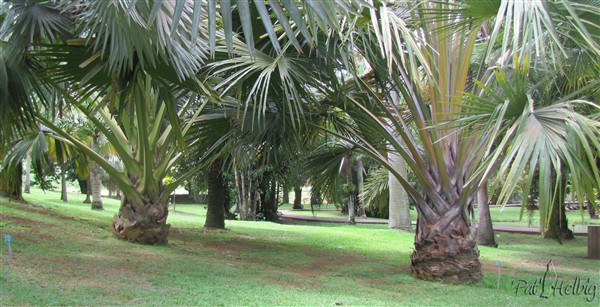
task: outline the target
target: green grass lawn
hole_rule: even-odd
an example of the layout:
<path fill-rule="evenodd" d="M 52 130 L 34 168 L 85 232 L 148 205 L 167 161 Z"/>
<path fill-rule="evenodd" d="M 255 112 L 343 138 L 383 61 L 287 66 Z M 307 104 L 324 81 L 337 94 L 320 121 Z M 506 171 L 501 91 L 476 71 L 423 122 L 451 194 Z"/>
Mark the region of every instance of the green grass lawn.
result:
<path fill-rule="evenodd" d="M 111 220 L 120 202 L 104 198 L 106 211 L 93 211 L 73 193 L 69 203 L 62 203 L 57 192 L 35 190 L 26 197 L 30 204 L 21 204 L 0 199 L 0 236 L 10 232 L 13 236 L 11 267 L 8 267 L 7 246 L 1 243 L 1 258 L 0 305 L 198 305 L 213 306 L 336 305 L 425 305 L 580 306 L 597 306 L 600 298 L 590 295 L 552 295 L 547 299 L 515 292 L 514 280 L 523 280 L 532 283 L 543 275 L 547 263 L 551 258 L 559 279 L 572 283 L 576 277 L 591 280 L 596 296 L 600 296 L 600 262 L 586 259 L 586 239 L 578 238 L 560 245 L 533 235 L 500 234 L 498 248 L 480 247 L 484 278 L 476 285 L 452 285 L 416 280 L 410 276 L 409 256 L 412 250 L 413 234 L 390 230 L 384 225 L 356 225 L 313 223 L 306 225 L 284 225 L 267 222 L 226 221 L 228 231 L 202 231 L 206 210 L 203 205 L 177 205 L 177 210 L 169 212 L 169 222 L 172 226 L 168 246 L 143 246 L 115 240 L 110 231 Z M 497 290 L 497 259 L 501 264 L 500 286 Z"/>
<path fill-rule="evenodd" d="M 539 212 L 534 212 L 530 224 L 527 217 L 527 212 L 524 212 L 522 220 L 520 217 L 521 207 L 510 207 L 492 206 L 490 209 L 493 225 L 530 227 L 539 228 Z M 304 209 L 300 210 L 293 210 L 291 204 L 285 204 L 278 209 L 294 211 L 294 214 L 298 214 L 310 216 L 323 217 L 346 218 L 347 214 L 343 214 L 333 205 L 324 205 L 311 210 L 309 205 L 304 205 Z M 587 211 L 583 212 L 576 210 L 566 212 L 567 217 L 570 229 L 574 224 L 577 230 L 585 230 L 588 225 L 600 225 L 600 219 L 593 220 L 589 218 Z M 417 217 L 416 209 L 410 211 L 412 221 L 416 221 Z M 369 218 L 367 219 L 377 220 L 377 218 Z M 475 209 L 475 215 L 477 215 L 477 209 Z"/>

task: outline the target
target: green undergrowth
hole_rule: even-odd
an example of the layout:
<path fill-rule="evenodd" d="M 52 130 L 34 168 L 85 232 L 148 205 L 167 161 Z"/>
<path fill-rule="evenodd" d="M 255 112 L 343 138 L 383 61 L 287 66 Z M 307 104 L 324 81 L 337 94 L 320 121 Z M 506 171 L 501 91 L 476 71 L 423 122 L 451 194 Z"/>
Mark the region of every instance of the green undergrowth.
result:
<path fill-rule="evenodd" d="M 480 283 L 473 285 L 452 285 L 416 280 L 410 276 L 410 254 L 412 250 L 413 234 L 389 230 L 383 225 L 366 225 L 348 226 L 344 224 L 312 223 L 305 225 L 285 225 L 267 222 L 226 221 L 226 231 L 202 231 L 206 210 L 202 205 L 179 205 L 169 213 L 169 222 L 172 226 L 168 246 L 142 246 L 116 240 L 111 233 L 111 221 L 118 208 L 118 201 L 105 200 L 105 211 L 93 211 L 73 197 L 70 203 L 50 200 L 59 194 L 35 192 L 27 197 L 28 205 L 0 199 L 0 235 L 13 234 L 11 266 L 8 266 L 7 244 L 2 243 L 0 305 L 192 305 L 215 306 L 362 305 L 393 306 L 404 305 L 467 306 L 471 305 L 596 306 L 600 300 L 597 296 L 590 304 L 586 295 L 555 295 L 545 299 L 515 291 L 514 280 L 524 280 L 531 283 L 543 276 L 548 262 L 552 260 L 552 277 L 572 282 L 576 278 L 583 278 L 600 287 L 600 262 L 586 259 L 586 239 L 581 237 L 561 245 L 532 235 L 500 234 L 498 248 L 480 247 L 484 276 Z M 500 285 L 498 279 L 497 260 L 500 261 Z"/>

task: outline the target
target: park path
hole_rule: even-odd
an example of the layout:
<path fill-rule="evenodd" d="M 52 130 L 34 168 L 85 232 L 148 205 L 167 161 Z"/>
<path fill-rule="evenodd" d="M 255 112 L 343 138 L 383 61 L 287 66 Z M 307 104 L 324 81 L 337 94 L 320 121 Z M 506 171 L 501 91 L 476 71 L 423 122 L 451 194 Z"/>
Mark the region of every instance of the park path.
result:
<path fill-rule="evenodd" d="M 347 218 L 325 217 L 321 217 L 313 215 L 307 215 L 295 213 L 291 210 L 279 210 L 281 217 L 294 220 L 310 222 L 320 222 L 343 223 L 347 222 Z M 494 231 L 511 233 L 530 234 L 540 234 L 539 228 L 527 227 L 505 226 L 493 226 Z M 388 219 L 368 219 L 357 217 L 355 221 L 360 224 L 388 224 Z M 574 234 L 578 236 L 587 236 L 587 227 L 579 226 L 575 228 Z M 415 225 L 416 221 L 411 223 Z"/>

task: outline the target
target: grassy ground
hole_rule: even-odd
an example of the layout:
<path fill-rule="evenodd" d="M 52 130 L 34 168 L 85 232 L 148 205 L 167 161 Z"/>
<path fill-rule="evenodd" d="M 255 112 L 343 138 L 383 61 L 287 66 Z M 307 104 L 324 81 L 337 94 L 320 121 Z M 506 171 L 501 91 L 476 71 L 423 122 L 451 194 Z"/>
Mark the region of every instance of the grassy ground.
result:
<path fill-rule="evenodd" d="M 522 220 L 520 217 L 520 207 L 508 207 L 494 206 L 490 208 L 493 225 L 531 227 L 539 227 L 539 215 L 536 211 L 532 217 L 530 224 L 527 217 L 527 212 L 524 212 Z M 310 216 L 344 218 L 348 216 L 340 212 L 332 205 L 324 205 L 319 208 L 310 209 L 310 205 L 304 205 L 305 209 L 299 210 L 294 210 L 290 204 L 285 204 L 279 207 L 285 210 L 292 210 L 296 214 L 300 214 Z M 566 213 L 570 229 L 574 225 L 577 230 L 585 230 L 588 225 L 600 225 L 600 219 L 593 220 L 589 218 L 587 211 L 582 212 L 575 210 Z M 415 209 L 410 211 L 412 221 L 416 221 L 417 216 Z M 377 220 L 377 218 L 369 218 L 367 219 Z M 477 209 L 475 209 L 475 215 L 477 215 Z"/>
<path fill-rule="evenodd" d="M 430 305 L 491 305 L 598 306 L 600 292 L 600 262 L 586 259 L 586 240 L 582 238 L 560 245 L 536 236 L 502 234 L 498 239 L 500 248 L 480 247 L 485 278 L 477 285 L 451 285 L 415 280 L 410 275 L 409 256 L 414 235 L 386 229 L 385 225 L 359 225 L 352 227 L 342 224 L 283 225 L 266 222 L 227 221 L 228 231 L 206 232 L 201 229 L 206 211 L 202 205 L 177 205 L 177 211 L 169 213 L 169 223 L 173 225 L 167 246 L 142 246 L 116 240 L 111 236 L 110 223 L 118 207 L 118 201 L 104 199 L 106 211 L 92 211 L 74 195 L 67 204 L 57 201 L 59 193 L 35 191 L 26 197 L 30 204 L 13 203 L 0 198 L 0 236 L 10 232 L 13 236 L 11 267 L 8 267 L 7 246 L 2 242 L 0 305 L 254 305 L 261 306 L 284 305 Z M 561 296 L 547 289 L 548 299 L 515 291 L 514 280 L 525 280 L 531 284 L 542 276 L 551 258 L 560 280 L 572 283 L 576 277 L 590 279 L 587 294 Z M 500 286 L 497 290 L 497 259 L 501 264 Z"/>

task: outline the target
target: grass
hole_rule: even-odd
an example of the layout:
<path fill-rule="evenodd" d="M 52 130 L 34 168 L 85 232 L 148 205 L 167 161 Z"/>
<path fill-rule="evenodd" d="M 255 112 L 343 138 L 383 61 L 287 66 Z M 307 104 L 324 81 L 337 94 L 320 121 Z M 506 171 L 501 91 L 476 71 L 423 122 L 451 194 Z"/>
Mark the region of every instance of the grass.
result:
<path fill-rule="evenodd" d="M 520 217 L 520 207 L 511 207 L 491 206 L 490 211 L 492 219 L 494 225 L 501 226 L 539 227 L 539 217 L 538 212 L 534 212 L 531 223 L 527 220 L 527 212 L 524 212 L 522 220 Z M 294 214 L 319 217 L 347 218 L 347 214 L 343 214 L 332 205 L 323 206 L 319 208 L 310 209 L 310 205 L 304 205 L 306 209 L 294 210 L 291 204 L 285 204 L 278 209 L 293 211 Z M 587 211 L 582 212 L 578 210 L 566 212 L 568 222 L 571 229 L 574 224 L 577 230 L 582 230 L 586 229 L 587 225 L 600 225 L 600 219 L 593 220 L 589 218 Z M 417 217 L 416 210 L 411 210 L 410 213 L 412 221 L 416 221 Z M 378 220 L 378 218 L 366 218 L 372 220 Z M 477 217 L 477 208 L 474 213 Z"/>
<path fill-rule="evenodd" d="M 169 213 L 169 222 L 172 226 L 168 246 L 142 246 L 116 240 L 110 233 L 110 222 L 118 208 L 118 201 L 104 199 L 106 211 L 93 211 L 73 194 L 69 203 L 61 203 L 58 193 L 49 191 L 44 194 L 37 190 L 25 197 L 31 204 L 21 204 L 0 199 L 0 236 L 10 232 L 14 237 L 12 264 L 9 271 L 6 244 L 2 243 L 0 305 L 195 305 L 214 306 L 247 305 L 262 306 L 285 305 L 426 305 L 468 305 L 597 306 L 600 298 L 587 302 L 590 295 L 552 296 L 548 299 L 516 293 L 511 281 L 521 279 L 532 282 L 543 275 L 546 264 L 551 258 L 559 278 L 571 281 L 576 277 L 588 279 L 600 288 L 600 262 L 586 259 L 586 242 L 583 237 L 560 245 L 537 236 L 501 234 L 498 248 L 480 247 L 484 278 L 476 285 L 448 285 L 417 280 L 410 276 L 409 257 L 412 250 L 413 235 L 388 229 L 383 225 L 359 225 L 351 227 L 344 224 L 313 223 L 305 225 L 284 225 L 267 222 L 226 221 L 229 231 L 202 231 L 206 211 L 203 205 L 177 205 L 177 211 Z M 501 262 L 500 286 L 498 290 L 496 260 Z M 600 289 L 593 289 L 600 297 Z"/>

